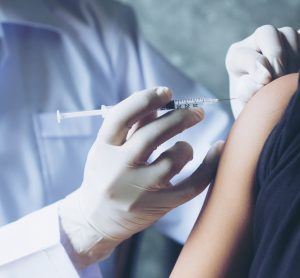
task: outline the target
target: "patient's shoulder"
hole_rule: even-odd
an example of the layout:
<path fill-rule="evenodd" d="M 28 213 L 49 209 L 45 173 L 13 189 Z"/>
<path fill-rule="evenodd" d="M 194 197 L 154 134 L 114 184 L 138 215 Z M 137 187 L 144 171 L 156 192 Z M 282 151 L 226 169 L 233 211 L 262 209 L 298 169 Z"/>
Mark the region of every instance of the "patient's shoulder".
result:
<path fill-rule="evenodd" d="M 297 88 L 298 83 L 299 73 L 293 73 L 291 74 L 285 75 L 281 77 L 276 79 L 261 89 L 261 94 L 265 93 L 264 92 L 269 90 L 276 91 L 282 90 L 293 91 Z"/>
<path fill-rule="evenodd" d="M 277 79 L 264 87 L 250 100 L 234 124 L 230 132 L 222 157 L 219 170 L 226 165 L 227 170 L 222 172 L 227 172 L 231 173 L 230 169 L 235 172 L 236 166 L 236 161 L 239 161 L 239 169 L 242 169 L 244 174 L 245 172 L 249 173 L 249 177 L 253 177 L 258 158 L 265 142 L 274 127 L 281 119 L 291 98 L 296 91 L 297 87 L 298 74 L 290 74 Z"/>
<path fill-rule="evenodd" d="M 247 105 L 243 114 L 250 114 L 256 118 L 262 116 L 267 116 L 273 113 L 280 117 L 284 111 L 291 98 L 295 92 L 297 88 L 298 84 L 298 73 L 286 75 L 275 80 L 265 86 L 251 99 Z M 274 119 L 278 117 L 275 116 Z"/>

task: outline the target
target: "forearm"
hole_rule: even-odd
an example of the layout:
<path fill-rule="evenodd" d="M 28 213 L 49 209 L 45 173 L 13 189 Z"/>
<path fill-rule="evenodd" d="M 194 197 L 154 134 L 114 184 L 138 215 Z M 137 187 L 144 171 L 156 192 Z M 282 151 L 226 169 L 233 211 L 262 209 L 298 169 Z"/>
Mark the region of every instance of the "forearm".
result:
<path fill-rule="evenodd" d="M 247 235 L 252 213 L 252 184 L 258 158 L 265 141 L 273 128 L 279 120 L 296 88 L 297 80 L 297 75 L 290 75 L 275 81 L 261 90 L 249 103 L 234 125 L 229 136 L 220 162 L 216 179 L 207 203 L 185 246 L 173 271 L 171 277 L 216 277 L 225 277 L 235 257 L 239 253 L 241 245 Z"/>

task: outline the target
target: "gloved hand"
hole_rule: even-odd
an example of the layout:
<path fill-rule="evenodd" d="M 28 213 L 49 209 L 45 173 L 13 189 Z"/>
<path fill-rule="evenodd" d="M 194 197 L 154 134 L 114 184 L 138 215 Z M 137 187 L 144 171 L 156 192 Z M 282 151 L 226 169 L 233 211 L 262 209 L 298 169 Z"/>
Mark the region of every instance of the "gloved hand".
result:
<path fill-rule="evenodd" d="M 206 188 L 214 176 L 222 144 L 216 144 L 206 157 L 204 161 L 192 175 L 175 186 L 171 186 L 170 179 L 180 171 L 188 161 L 192 160 L 193 154 L 191 146 L 185 142 L 178 142 L 172 147 L 164 152 L 155 160 L 151 163 L 147 162 L 150 155 L 160 144 L 177 134 L 203 120 L 204 113 L 202 109 L 176 110 L 167 113 L 158 118 L 153 111 L 171 101 L 171 93 L 169 89 L 161 87 L 134 94 L 109 110 L 97 138 L 89 152 L 85 167 L 83 182 L 79 189 L 60 202 L 59 211 L 62 227 L 70 240 L 82 266 L 86 266 L 108 255 L 119 243 L 149 226 L 172 209 L 193 198 Z"/>
<path fill-rule="evenodd" d="M 264 86 L 280 76 L 298 71 L 300 67 L 300 46 L 299 42 L 300 38 L 299 32 L 290 27 L 286 27 L 277 29 L 270 25 L 266 25 L 259 28 L 251 35 L 242 41 L 235 43 L 230 47 L 226 57 L 226 67 L 229 75 L 230 87 L 230 98 L 239 98 L 239 100 L 232 100 L 231 105 L 233 113 L 236 118 L 242 110 L 249 99 L 260 89 Z"/>

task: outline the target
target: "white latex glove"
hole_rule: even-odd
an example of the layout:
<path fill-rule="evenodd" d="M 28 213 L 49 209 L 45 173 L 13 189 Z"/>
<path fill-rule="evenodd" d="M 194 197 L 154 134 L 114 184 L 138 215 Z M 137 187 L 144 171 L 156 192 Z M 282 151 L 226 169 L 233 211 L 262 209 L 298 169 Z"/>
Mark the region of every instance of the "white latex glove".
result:
<path fill-rule="evenodd" d="M 222 144 L 216 144 L 196 171 L 189 177 L 176 186 L 171 186 L 170 179 L 179 172 L 192 157 L 193 153 L 191 146 L 185 142 L 179 142 L 164 152 L 153 163 L 147 163 L 149 156 L 160 144 L 177 134 L 203 120 L 204 113 L 202 109 L 176 110 L 157 118 L 153 111 L 169 102 L 171 98 L 171 92 L 167 88 L 159 87 L 134 94 L 110 110 L 88 155 L 85 167 L 84 177 L 81 187 L 60 203 L 59 212 L 63 229 L 69 238 L 81 265 L 86 266 L 108 255 L 119 243 L 149 226 L 172 209 L 191 199 L 203 191 L 213 178 L 218 160 Z"/>
<path fill-rule="evenodd" d="M 226 58 L 226 67 L 229 75 L 230 87 L 230 98 L 239 98 L 239 100 L 232 100 L 231 105 L 233 113 L 236 118 L 242 110 L 249 99 L 260 89 L 264 86 L 280 76 L 298 71 L 300 67 L 300 37 L 299 32 L 290 27 L 286 27 L 277 29 L 270 25 L 266 25 L 259 28 L 251 35 L 245 39 L 232 45 L 229 49 Z"/>

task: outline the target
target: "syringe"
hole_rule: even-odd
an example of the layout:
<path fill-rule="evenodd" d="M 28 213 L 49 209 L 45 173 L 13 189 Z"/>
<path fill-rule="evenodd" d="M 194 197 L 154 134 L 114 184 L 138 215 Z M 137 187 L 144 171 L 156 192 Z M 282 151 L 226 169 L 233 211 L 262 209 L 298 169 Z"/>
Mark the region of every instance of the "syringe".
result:
<path fill-rule="evenodd" d="M 177 100 L 173 100 L 168 103 L 164 106 L 161 107 L 157 110 L 164 110 L 185 109 L 194 108 L 209 104 L 214 104 L 218 102 L 234 100 L 236 98 L 227 98 L 221 99 L 217 98 L 213 98 L 197 97 L 198 98 L 183 99 Z M 104 118 L 107 112 L 112 106 L 101 105 L 100 109 L 93 110 L 89 110 L 74 112 L 61 113 L 58 109 L 57 112 L 57 123 L 61 123 L 62 120 L 82 117 L 97 116 L 101 116 Z"/>

